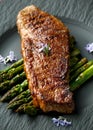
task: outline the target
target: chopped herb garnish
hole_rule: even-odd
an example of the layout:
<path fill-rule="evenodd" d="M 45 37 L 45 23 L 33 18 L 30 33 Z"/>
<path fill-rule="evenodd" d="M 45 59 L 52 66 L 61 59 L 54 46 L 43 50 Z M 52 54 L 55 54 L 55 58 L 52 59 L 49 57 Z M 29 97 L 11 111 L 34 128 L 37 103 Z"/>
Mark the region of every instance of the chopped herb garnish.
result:
<path fill-rule="evenodd" d="M 57 125 L 55 126 L 70 126 L 72 124 L 69 120 L 68 122 L 67 119 L 61 116 L 57 117 L 59 118 L 52 118 L 53 123 Z"/>
<path fill-rule="evenodd" d="M 50 51 L 50 49 L 49 44 L 44 47 L 43 52 L 46 53 L 44 54 L 48 56 Z"/>
<path fill-rule="evenodd" d="M 44 54 L 48 56 L 51 49 L 49 44 L 46 44 L 42 46 L 39 50 L 39 52 L 43 52 Z"/>

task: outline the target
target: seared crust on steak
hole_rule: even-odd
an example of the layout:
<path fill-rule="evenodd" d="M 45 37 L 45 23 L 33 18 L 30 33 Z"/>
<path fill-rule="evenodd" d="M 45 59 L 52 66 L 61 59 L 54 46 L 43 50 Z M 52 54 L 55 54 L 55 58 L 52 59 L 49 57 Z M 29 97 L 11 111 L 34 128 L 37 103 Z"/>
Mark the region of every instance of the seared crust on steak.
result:
<path fill-rule="evenodd" d="M 29 84 L 29 88 L 33 97 L 33 102 L 36 107 L 40 107 L 44 112 L 53 111 L 55 111 L 65 113 L 71 113 L 74 109 L 73 95 L 71 91 L 70 93 L 69 86 L 69 32 L 66 26 L 59 20 L 53 16 L 47 13 L 42 11 L 33 5 L 29 6 L 27 6 L 27 7 L 20 11 L 17 17 L 17 25 L 21 38 L 21 43 L 22 53 L 24 61 L 24 66 Z M 44 52 L 45 46 L 48 46 L 48 55 Z"/>

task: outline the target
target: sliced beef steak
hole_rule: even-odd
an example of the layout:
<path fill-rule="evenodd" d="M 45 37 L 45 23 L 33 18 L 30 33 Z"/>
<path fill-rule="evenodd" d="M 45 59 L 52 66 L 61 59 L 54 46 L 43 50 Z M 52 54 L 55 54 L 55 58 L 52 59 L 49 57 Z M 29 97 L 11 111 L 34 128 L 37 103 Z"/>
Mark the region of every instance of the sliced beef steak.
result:
<path fill-rule="evenodd" d="M 33 5 L 27 7 L 20 11 L 17 17 L 17 25 L 21 38 L 21 43 L 22 53 L 24 61 L 24 66 L 29 84 L 29 88 L 33 97 L 33 102 L 35 106 L 39 107 L 45 112 L 51 111 L 55 111 L 65 113 L 71 113 L 74 109 L 73 95 L 71 91 L 70 93 L 69 86 L 69 32 L 66 26 L 59 20 L 53 16 L 47 13 L 42 11 Z"/>

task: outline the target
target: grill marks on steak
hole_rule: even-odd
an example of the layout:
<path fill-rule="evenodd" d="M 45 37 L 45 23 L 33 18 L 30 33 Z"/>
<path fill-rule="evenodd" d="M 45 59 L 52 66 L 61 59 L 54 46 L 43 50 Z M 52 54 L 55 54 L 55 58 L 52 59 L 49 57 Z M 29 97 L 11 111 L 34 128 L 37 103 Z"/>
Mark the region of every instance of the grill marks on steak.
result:
<path fill-rule="evenodd" d="M 71 113 L 74 109 L 74 103 L 72 98 L 73 94 L 69 90 L 69 34 L 68 30 L 63 23 L 51 15 L 42 11 L 36 7 L 32 5 L 25 8 L 19 12 L 17 19 L 17 25 L 21 38 L 21 43 L 22 53 L 24 61 L 24 68 L 26 72 L 27 78 L 29 82 L 29 88 L 33 97 L 33 102 L 35 106 L 39 107 L 44 111 L 46 112 L 51 111 L 56 111 L 66 113 Z M 44 54 L 41 50 L 44 46 L 49 44 L 50 49 L 49 54 L 48 56 Z"/>

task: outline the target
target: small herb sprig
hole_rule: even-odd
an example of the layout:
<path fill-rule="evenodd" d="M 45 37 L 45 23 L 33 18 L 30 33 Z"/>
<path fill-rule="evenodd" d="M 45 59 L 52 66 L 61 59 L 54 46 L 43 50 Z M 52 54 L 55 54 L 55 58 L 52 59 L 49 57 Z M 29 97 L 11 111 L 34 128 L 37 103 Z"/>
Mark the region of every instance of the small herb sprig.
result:
<path fill-rule="evenodd" d="M 45 46 L 43 50 L 44 54 L 47 56 L 49 56 L 50 49 L 51 49 L 49 44 Z"/>
<path fill-rule="evenodd" d="M 50 56 L 49 55 L 51 49 L 49 44 L 44 44 L 39 50 L 39 52 L 43 52 L 46 56 Z"/>

